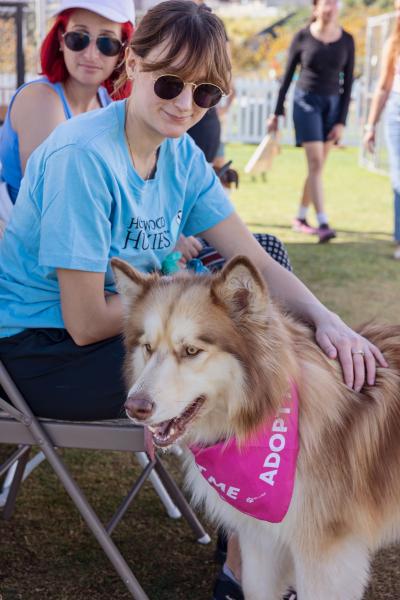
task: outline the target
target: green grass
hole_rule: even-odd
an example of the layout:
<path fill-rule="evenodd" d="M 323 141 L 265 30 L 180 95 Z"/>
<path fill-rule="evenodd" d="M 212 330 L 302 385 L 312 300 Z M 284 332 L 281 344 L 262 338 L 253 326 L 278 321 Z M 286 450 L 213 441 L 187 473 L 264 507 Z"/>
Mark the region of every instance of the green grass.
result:
<path fill-rule="evenodd" d="M 254 231 L 268 231 L 278 236 L 286 243 L 296 272 L 324 302 L 353 324 L 373 318 L 392 321 L 399 320 L 400 265 L 391 259 L 392 198 L 388 179 L 369 173 L 357 167 L 357 156 L 354 150 L 335 150 L 331 155 L 325 177 L 328 212 L 333 225 L 338 229 L 338 239 L 327 245 L 316 245 L 315 238 L 293 233 L 291 227 L 305 173 L 302 150 L 285 147 L 275 162 L 266 182 L 253 182 L 249 176 L 241 175 L 240 189 L 232 196 L 239 212 Z M 10 522 L 0 522 L 0 600 L 124 600 L 130 597 L 79 516 L 47 464 L 42 464 L 24 484 L 18 501 L 16 513 Z M 213 561 L 213 546 L 200 546 L 193 541 L 193 535 L 185 523 L 168 519 L 151 487 L 146 486 L 116 530 L 114 538 L 151 600 L 209 600 L 211 587 L 217 568 Z M 138 470 L 131 456 L 113 453 L 69 451 L 64 453 L 68 465 L 106 523 L 123 495 L 128 490 Z M 399 552 L 393 549 L 380 556 L 366 600 L 400 599 Z M 234 159 L 235 166 L 242 168 L 254 149 L 250 146 L 232 146 L 227 147 L 227 156 Z M 167 462 L 179 480 L 180 475 L 176 459 L 168 457 Z M 0 463 L 7 449 L 0 446 Z"/>
<path fill-rule="evenodd" d="M 239 190 L 232 195 L 238 211 L 251 229 L 256 232 L 267 231 L 279 237 L 286 245 L 296 273 L 324 303 L 337 312 L 353 325 L 371 319 L 398 320 L 398 301 L 400 289 L 400 265 L 392 259 L 393 202 L 389 179 L 381 175 L 370 173 L 358 166 L 357 152 L 353 149 L 335 149 L 329 158 L 324 178 L 326 194 L 326 208 L 331 224 L 337 229 L 338 237 L 330 243 L 323 245 L 317 244 L 315 237 L 296 233 L 291 230 L 291 221 L 296 212 L 306 172 L 304 154 L 301 149 L 283 147 L 264 183 L 259 175 L 254 182 L 250 175 L 242 174 Z M 254 146 L 230 145 L 226 154 L 234 160 L 235 165 L 241 169 L 253 152 Z M 310 209 L 310 221 L 315 217 Z"/>

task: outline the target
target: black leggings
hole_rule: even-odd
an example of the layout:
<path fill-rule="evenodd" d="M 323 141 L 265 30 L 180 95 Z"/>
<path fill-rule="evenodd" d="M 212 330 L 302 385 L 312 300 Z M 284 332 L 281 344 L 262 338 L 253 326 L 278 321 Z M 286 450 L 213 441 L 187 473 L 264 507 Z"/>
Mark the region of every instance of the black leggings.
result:
<path fill-rule="evenodd" d="M 97 343 L 78 347 L 65 329 L 28 329 L 16 335 L 0 339 L 0 358 L 32 410 L 37 416 L 67 420 L 91 420 L 110 419 L 122 416 L 125 393 L 122 371 L 124 349 L 121 335 Z M 287 252 L 276 237 L 260 233 L 258 240 L 267 252 L 286 268 L 290 268 Z M 206 265 L 214 269 L 220 268 L 224 261 L 217 253 L 204 242 L 204 249 L 200 256 Z M 4 391 L 0 388 L 0 395 L 5 396 Z"/>

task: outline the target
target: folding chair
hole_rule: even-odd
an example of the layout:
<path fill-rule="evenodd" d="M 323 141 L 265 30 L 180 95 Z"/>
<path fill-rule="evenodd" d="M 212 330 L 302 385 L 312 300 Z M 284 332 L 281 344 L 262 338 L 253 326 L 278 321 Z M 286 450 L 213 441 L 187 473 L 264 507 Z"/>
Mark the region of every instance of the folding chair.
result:
<path fill-rule="evenodd" d="M 0 397 L 0 443 L 19 445 L 18 447 L 0 468 L 0 478 L 16 463 L 17 464 L 2 515 L 6 519 L 10 518 L 14 509 L 18 491 L 32 446 L 39 446 L 73 502 L 131 594 L 137 600 L 149 600 L 133 573 L 111 538 L 112 532 L 151 473 L 155 471 L 167 492 L 194 532 L 199 543 L 206 544 L 210 539 L 179 489 L 157 456 L 147 458 L 147 464 L 108 524 L 104 526 L 71 475 L 56 448 L 74 448 L 136 452 L 146 452 L 145 430 L 126 419 L 92 422 L 71 422 L 37 418 L 32 412 L 2 363 L 0 361 L 0 383 L 12 403 Z"/>

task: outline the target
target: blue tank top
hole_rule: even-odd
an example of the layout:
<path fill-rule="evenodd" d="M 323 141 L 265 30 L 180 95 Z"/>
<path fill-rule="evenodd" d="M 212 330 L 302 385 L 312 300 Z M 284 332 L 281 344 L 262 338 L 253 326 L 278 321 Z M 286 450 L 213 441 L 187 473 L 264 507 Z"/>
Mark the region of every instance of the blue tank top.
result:
<path fill-rule="evenodd" d="M 6 114 L 5 120 L 0 132 L 0 158 L 1 168 L 0 179 L 6 182 L 11 200 L 14 204 L 18 194 L 22 176 L 22 172 L 20 160 L 18 135 L 12 127 L 10 114 L 13 103 L 17 95 L 24 87 L 37 83 L 45 84 L 52 88 L 58 95 L 62 103 L 66 120 L 71 119 L 73 115 L 67 101 L 62 84 L 60 82 L 52 83 L 45 77 L 40 78 L 26 83 L 17 90 L 12 98 Z M 105 87 L 99 86 L 98 95 L 101 106 L 104 107 L 110 104 L 111 100 Z"/>

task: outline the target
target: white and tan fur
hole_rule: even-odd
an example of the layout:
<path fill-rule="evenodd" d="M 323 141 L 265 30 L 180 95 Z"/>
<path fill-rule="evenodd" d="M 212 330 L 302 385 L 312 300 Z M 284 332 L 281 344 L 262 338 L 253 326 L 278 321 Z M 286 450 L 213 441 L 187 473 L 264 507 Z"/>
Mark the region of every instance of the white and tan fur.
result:
<path fill-rule="evenodd" d="M 366 326 L 361 332 L 380 348 L 389 364 L 389 368 L 378 368 L 376 384 L 357 393 L 345 387 L 338 362 L 327 358 L 315 343 L 312 330 L 281 310 L 272 300 L 261 277 L 246 258 L 235 258 L 216 276 L 180 276 L 169 278 L 142 275 L 117 258 L 113 266 L 126 309 L 125 334 L 127 352 L 125 370 L 128 392 L 127 411 L 130 415 L 130 398 L 145 397 L 147 411 L 138 419 L 151 426 L 178 416 L 197 398 L 205 399 L 200 411 L 189 424 L 184 441 L 211 444 L 234 435 L 241 441 L 256 429 L 264 418 L 275 414 L 283 400 L 290 379 L 296 382 L 299 392 L 299 428 L 300 446 L 294 494 L 289 510 L 282 523 L 272 524 L 244 515 L 224 502 L 200 474 L 190 454 L 186 460 L 187 480 L 196 502 L 204 504 L 209 515 L 229 530 L 239 534 L 243 562 L 242 581 L 246 600 L 279 600 L 290 583 L 296 588 L 299 600 L 361 600 L 368 581 L 371 556 L 378 548 L 400 538 L 400 326 Z"/>

